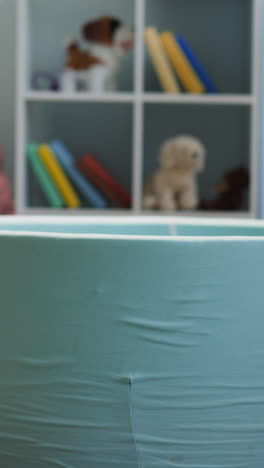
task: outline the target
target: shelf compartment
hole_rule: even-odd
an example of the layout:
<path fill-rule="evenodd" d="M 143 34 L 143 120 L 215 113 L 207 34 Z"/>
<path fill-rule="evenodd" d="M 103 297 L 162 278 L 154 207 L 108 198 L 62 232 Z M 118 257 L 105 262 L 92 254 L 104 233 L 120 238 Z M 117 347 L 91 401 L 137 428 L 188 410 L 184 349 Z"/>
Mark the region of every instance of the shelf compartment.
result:
<path fill-rule="evenodd" d="M 41 70 L 50 70 L 59 73 L 65 59 L 64 45 L 67 38 L 72 37 L 80 39 L 80 31 L 83 24 L 87 21 L 92 20 L 98 17 L 109 15 L 119 18 L 126 24 L 133 26 L 134 22 L 134 0 L 107 0 L 107 6 L 105 0 L 78 0 L 78 8 L 75 0 L 27 0 L 28 8 L 28 40 L 27 49 L 29 53 L 28 57 L 29 71 L 27 78 L 27 88 L 32 89 L 30 84 L 32 73 Z M 119 84 L 120 91 L 132 91 L 134 87 L 134 55 L 131 51 L 123 60 L 120 71 Z"/>
<path fill-rule="evenodd" d="M 198 179 L 200 198 L 214 198 L 213 187 L 223 180 L 223 173 L 241 165 L 250 168 L 250 108 L 242 106 L 208 106 L 200 107 L 193 105 L 186 106 L 182 105 L 169 106 L 165 104 L 145 104 L 145 130 L 143 172 L 145 182 L 159 166 L 158 159 L 160 147 L 167 139 L 182 134 L 197 137 L 204 143 L 207 149 L 207 156 L 205 170 L 199 175 Z M 245 212 L 249 211 L 249 201 L 246 193 L 244 205 L 241 209 Z"/>
<path fill-rule="evenodd" d="M 129 104 L 95 103 L 38 103 L 32 102 L 27 107 L 27 119 L 28 123 L 27 136 L 27 141 L 34 141 L 38 143 L 49 142 L 55 139 L 62 140 L 76 158 L 86 154 L 93 154 L 126 189 L 131 193 L 132 181 L 132 128 L 133 106 Z M 43 196 L 38 183 L 27 164 L 28 170 L 27 176 L 28 184 L 28 207 L 37 208 L 48 208 L 47 203 Z"/>
<path fill-rule="evenodd" d="M 162 0 L 146 0 L 146 24 L 156 26 L 159 31 L 170 30 L 176 34 L 180 34 L 184 36 L 219 89 L 221 93 L 244 94 L 250 93 L 252 88 L 251 83 L 252 21 L 252 2 L 248 0 L 190 0 L 186 1 Z M 145 91 L 158 92 L 161 88 L 148 54 L 146 50 L 145 71 Z"/>

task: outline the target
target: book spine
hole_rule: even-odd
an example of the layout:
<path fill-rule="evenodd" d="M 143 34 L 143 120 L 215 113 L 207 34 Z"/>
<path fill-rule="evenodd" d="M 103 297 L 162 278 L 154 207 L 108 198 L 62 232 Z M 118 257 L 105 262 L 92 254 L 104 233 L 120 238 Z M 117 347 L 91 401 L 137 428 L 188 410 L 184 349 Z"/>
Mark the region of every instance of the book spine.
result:
<path fill-rule="evenodd" d="M 54 141 L 51 143 L 51 147 L 58 160 L 73 182 L 88 202 L 93 206 L 99 209 L 105 209 L 108 205 L 107 200 L 96 189 L 78 170 L 74 165 L 75 159 L 63 143 L 59 141 Z"/>
<path fill-rule="evenodd" d="M 168 56 L 176 71 L 179 78 L 186 89 L 188 91 L 191 93 L 201 94 L 205 92 L 205 87 L 192 67 L 185 56 L 174 37 L 173 34 L 167 31 L 161 34 L 160 37 L 161 42 Z"/>
<path fill-rule="evenodd" d="M 198 58 L 184 37 L 180 35 L 176 35 L 176 39 L 183 52 L 189 61 L 207 90 L 207 92 L 211 93 L 215 93 L 219 92 L 217 88 L 200 62 Z"/>
<path fill-rule="evenodd" d="M 38 145 L 33 143 L 31 143 L 26 146 L 26 154 L 33 170 L 45 195 L 50 205 L 55 208 L 61 208 L 64 206 L 64 202 L 58 190 L 46 169 L 41 160 L 37 151 Z"/>
<path fill-rule="evenodd" d="M 111 188 L 103 179 L 90 168 L 81 161 L 80 161 L 76 163 L 80 169 L 85 175 L 107 198 L 111 203 L 113 206 L 121 208 L 126 208 L 128 207 L 127 203 L 123 202 Z"/>
<path fill-rule="evenodd" d="M 168 93 L 180 93 L 180 88 L 172 68 L 168 59 L 165 53 L 161 44 L 157 30 L 153 27 L 148 27 L 145 31 L 145 40 L 153 65 L 161 84 L 163 89 Z"/>
<path fill-rule="evenodd" d="M 77 208 L 81 206 L 81 202 L 77 194 L 72 185 L 63 171 L 60 165 L 56 159 L 50 147 L 46 144 L 43 144 L 38 147 L 38 152 L 42 161 L 46 167 L 55 184 L 56 184 L 64 200 L 67 207 L 72 208 Z"/>
<path fill-rule="evenodd" d="M 108 192 L 114 194 L 115 200 L 119 200 L 119 202 L 122 206 L 129 207 L 131 206 L 131 196 L 123 186 L 97 161 L 92 155 L 86 155 L 77 161 L 78 167 L 84 172 L 88 175 L 89 173 L 93 173 L 97 180 L 100 180 L 100 185 L 101 187 L 105 186 Z"/>

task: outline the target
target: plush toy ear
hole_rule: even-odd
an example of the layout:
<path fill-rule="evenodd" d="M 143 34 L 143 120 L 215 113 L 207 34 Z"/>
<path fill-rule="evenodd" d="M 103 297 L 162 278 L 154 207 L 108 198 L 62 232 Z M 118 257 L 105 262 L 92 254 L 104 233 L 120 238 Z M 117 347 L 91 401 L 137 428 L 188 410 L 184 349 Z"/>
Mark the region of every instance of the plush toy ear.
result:
<path fill-rule="evenodd" d="M 161 147 L 160 154 L 160 162 L 162 167 L 166 169 L 170 169 L 173 167 L 174 161 L 174 154 L 172 142 L 167 142 Z"/>
<path fill-rule="evenodd" d="M 93 42 L 97 42 L 103 44 L 110 45 L 112 44 L 111 23 L 111 18 L 106 16 L 102 17 L 95 21 L 87 23 L 83 26 L 82 33 L 85 40 Z"/>

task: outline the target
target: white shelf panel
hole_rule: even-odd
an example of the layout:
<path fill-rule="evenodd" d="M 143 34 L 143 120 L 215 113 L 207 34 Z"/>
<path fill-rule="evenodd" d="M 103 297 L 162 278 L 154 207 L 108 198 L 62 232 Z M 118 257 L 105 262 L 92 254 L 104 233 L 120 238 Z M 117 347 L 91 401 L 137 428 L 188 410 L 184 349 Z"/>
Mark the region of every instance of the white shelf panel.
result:
<path fill-rule="evenodd" d="M 226 218 L 240 218 L 242 219 L 247 218 L 252 218 L 255 216 L 248 211 L 235 212 L 235 211 L 230 212 L 220 211 L 197 211 L 159 212 L 136 210 L 103 210 L 91 209 L 87 208 L 71 210 L 72 209 L 63 209 L 41 208 L 28 208 L 30 207 L 24 209 L 23 214 L 26 215 L 64 215 L 80 216 L 84 215 L 95 216 L 112 216 L 121 217 L 125 215 L 142 216 L 151 217 L 155 216 L 164 217 L 173 217 L 177 216 L 184 217 L 210 217 L 219 218 L 217 217 Z"/>
<path fill-rule="evenodd" d="M 169 212 L 165 212 L 141 211 L 139 214 L 146 216 L 153 216 L 156 212 L 158 216 L 165 217 L 167 216 L 172 217 L 178 216 L 183 217 L 189 217 L 214 218 L 239 218 L 244 219 L 253 218 L 255 214 L 253 214 L 248 211 L 227 211 L 229 212 L 223 211 L 185 211 Z"/>
<path fill-rule="evenodd" d="M 109 93 L 97 94 L 86 92 L 67 93 L 59 92 L 33 91 L 29 91 L 24 94 L 24 100 L 28 102 L 103 102 L 126 103 L 130 103 L 135 101 L 136 97 L 133 93 Z"/>
<path fill-rule="evenodd" d="M 94 216 L 115 216 L 119 217 L 126 215 L 134 215 L 134 211 L 132 210 L 105 209 L 107 210 L 83 208 L 77 209 L 66 209 L 68 208 L 63 209 L 43 208 L 34 208 L 26 207 L 23 211 L 24 216 L 25 215 L 60 215 L 69 216 L 67 215 L 76 216 L 83 216 L 87 215 Z"/>
<path fill-rule="evenodd" d="M 206 94 L 202 95 L 190 94 L 176 94 L 154 93 L 146 93 L 142 96 L 145 103 L 180 104 L 200 104 L 213 105 L 217 104 L 222 105 L 253 105 L 255 102 L 255 97 L 252 95 L 221 94 Z"/>
<path fill-rule="evenodd" d="M 81 92 L 73 93 L 49 92 L 44 91 L 38 92 L 35 91 L 25 92 L 24 97 L 25 101 L 44 102 L 112 102 L 117 103 L 122 102 L 129 103 L 137 101 L 141 101 L 145 103 L 178 104 L 203 104 L 236 105 L 252 105 L 255 103 L 255 99 L 254 95 L 216 94 L 197 95 L 193 94 L 177 94 L 155 93 L 144 93 L 140 94 L 124 93 L 108 93 L 98 94 Z"/>

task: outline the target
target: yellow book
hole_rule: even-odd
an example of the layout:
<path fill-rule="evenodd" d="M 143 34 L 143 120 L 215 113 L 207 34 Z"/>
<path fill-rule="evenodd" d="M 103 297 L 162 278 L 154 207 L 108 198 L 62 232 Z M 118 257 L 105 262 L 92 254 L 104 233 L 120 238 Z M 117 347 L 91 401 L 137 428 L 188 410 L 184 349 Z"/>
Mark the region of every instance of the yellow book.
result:
<path fill-rule="evenodd" d="M 68 178 L 65 174 L 49 146 L 50 145 L 43 144 L 38 147 L 38 152 L 41 159 L 48 171 L 53 180 L 57 186 L 64 200 L 66 205 L 70 208 L 77 208 L 81 206 L 81 202 L 77 194 Z"/>
<path fill-rule="evenodd" d="M 164 51 L 156 28 L 152 27 L 145 28 L 145 41 L 154 67 L 163 88 L 167 93 L 180 93 L 180 88 L 170 63 Z"/>
<path fill-rule="evenodd" d="M 171 32 L 165 32 L 160 35 L 160 39 L 163 46 L 176 71 L 179 78 L 186 89 L 188 91 L 191 93 L 195 93 L 200 94 L 205 92 L 205 88 L 203 84 L 200 79 L 191 65 Z"/>

